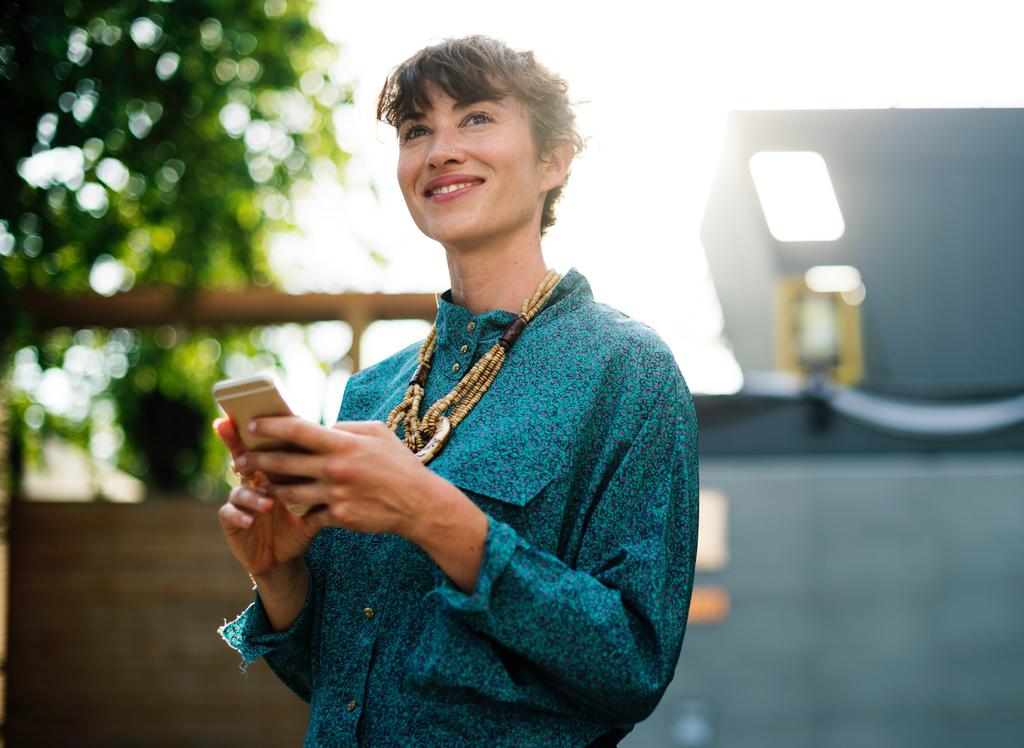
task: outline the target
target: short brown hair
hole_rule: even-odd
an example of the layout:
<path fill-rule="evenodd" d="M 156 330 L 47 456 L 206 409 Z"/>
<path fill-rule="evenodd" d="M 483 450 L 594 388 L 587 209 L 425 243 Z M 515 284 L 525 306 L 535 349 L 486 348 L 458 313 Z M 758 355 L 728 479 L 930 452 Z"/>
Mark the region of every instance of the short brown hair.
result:
<path fill-rule="evenodd" d="M 429 108 L 427 85 L 432 83 L 458 104 L 512 96 L 521 102 L 528 111 L 533 137 L 541 155 L 546 155 L 559 143 L 570 143 L 576 155 L 582 151 L 584 143 L 575 126 L 575 116 L 567 95 L 567 83 L 538 62 L 531 51 L 514 51 L 502 42 L 481 34 L 444 41 L 422 49 L 392 71 L 387 78 L 378 98 L 376 118 L 397 128 L 411 113 Z M 554 206 L 562 192 L 563 183 L 547 191 L 539 227 L 542 235 L 555 221 Z"/>

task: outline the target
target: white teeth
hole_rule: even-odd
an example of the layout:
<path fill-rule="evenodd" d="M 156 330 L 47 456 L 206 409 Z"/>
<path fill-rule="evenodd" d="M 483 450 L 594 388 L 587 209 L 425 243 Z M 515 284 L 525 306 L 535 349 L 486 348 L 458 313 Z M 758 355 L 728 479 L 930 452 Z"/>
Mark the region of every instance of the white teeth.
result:
<path fill-rule="evenodd" d="M 446 194 L 470 186 L 475 183 L 459 183 L 438 188 L 434 190 L 431 190 L 429 194 L 432 196 Z"/>

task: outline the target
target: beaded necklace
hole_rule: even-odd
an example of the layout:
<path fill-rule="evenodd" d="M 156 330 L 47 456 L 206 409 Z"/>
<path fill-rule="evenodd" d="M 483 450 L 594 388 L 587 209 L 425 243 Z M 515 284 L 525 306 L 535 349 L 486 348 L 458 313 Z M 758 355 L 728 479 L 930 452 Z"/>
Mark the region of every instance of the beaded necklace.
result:
<path fill-rule="evenodd" d="M 476 363 L 454 389 L 431 406 L 421 419 L 418 415 L 424 394 L 424 389 L 436 344 L 436 321 L 418 352 L 418 365 L 410 382 L 404 399 L 390 413 L 386 422 L 388 427 L 397 434 L 399 426 L 404 426 L 402 440 L 424 464 L 430 461 L 446 444 L 455 428 L 478 402 L 493 382 L 512 347 L 529 321 L 540 311 L 562 276 L 553 269 L 548 271 L 531 297 L 523 300 L 518 317 L 508 325 L 492 348 Z M 451 408 L 451 414 L 444 415 Z"/>

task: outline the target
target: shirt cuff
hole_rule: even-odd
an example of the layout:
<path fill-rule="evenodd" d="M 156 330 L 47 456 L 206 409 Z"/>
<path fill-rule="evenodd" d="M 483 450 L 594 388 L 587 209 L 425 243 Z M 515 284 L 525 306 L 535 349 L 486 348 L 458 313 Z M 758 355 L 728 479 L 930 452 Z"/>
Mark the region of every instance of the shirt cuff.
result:
<path fill-rule="evenodd" d="M 314 593 L 312 579 L 310 579 L 304 604 L 291 626 L 284 631 L 274 631 L 261 600 L 258 589 L 255 588 L 255 600 L 235 619 L 219 627 L 217 631 L 229 646 L 240 652 L 246 662 L 251 663 L 268 653 L 273 651 L 290 638 L 300 634 L 309 624 L 312 614 Z"/>
<path fill-rule="evenodd" d="M 493 586 L 509 564 L 518 544 L 518 534 L 507 524 L 495 519 L 488 514 L 488 528 L 485 540 L 484 551 L 473 594 L 463 593 L 445 573 L 439 570 L 440 580 L 437 587 L 428 594 L 437 596 L 445 605 L 455 610 L 470 613 L 483 613 L 489 609 Z"/>

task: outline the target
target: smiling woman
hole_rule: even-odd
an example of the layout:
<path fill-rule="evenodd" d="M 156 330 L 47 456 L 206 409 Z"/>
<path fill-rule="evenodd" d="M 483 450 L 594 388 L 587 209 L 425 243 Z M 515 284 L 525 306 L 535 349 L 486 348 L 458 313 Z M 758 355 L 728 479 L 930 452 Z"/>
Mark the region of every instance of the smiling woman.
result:
<path fill-rule="evenodd" d="M 549 157 L 559 149 L 571 149 L 568 160 L 583 150 L 583 141 L 576 129 L 574 112 L 568 103 L 566 82 L 537 63 L 531 52 L 512 53 L 506 46 L 483 37 L 474 37 L 472 52 L 453 44 L 428 47 L 405 62 L 387 81 L 378 100 L 377 117 L 396 128 L 403 146 L 409 138 L 431 133 L 428 126 L 420 126 L 424 113 L 437 105 L 453 105 L 463 113 L 466 124 L 485 124 L 493 122 L 493 113 L 488 111 L 489 106 L 502 107 L 502 115 L 497 124 L 514 127 L 526 123 L 532 136 L 529 143 L 518 142 L 520 156 L 530 152 Z M 540 226 L 541 236 L 555 221 L 554 207 L 568 178 L 567 170 L 561 180 L 545 191 Z M 466 111 L 474 104 L 481 104 L 483 111 Z M 402 181 L 403 191 L 408 202 L 406 186 Z M 440 93 L 446 101 L 435 100 Z"/>
<path fill-rule="evenodd" d="M 295 443 L 306 452 L 247 452 L 230 420 L 216 424 L 245 480 L 219 511 L 228 546 L 256 581 L 256 601 L 220 633 L 249 662 L 262 656 L 284 683 L 312 705 L 306 745 L 614 745 L 653 710 L 672 677 L 686 628 L 696 551 L 698 496 L 697 427 L 691 395 L 668 347 L 652 329 L 593 299 L 589 283 L 574 267 L 564 275 L 547 268 L 540 243 L 580 142 L 564 82 L 526 54 L 484 37 L 468 37 L 426 48 L 394 70 L 381 93 L 377 115 L 397 128 L 399 182 L 415 225 L 444 248 L 452 286 L 440 298 L 436 323 L 424 340 L 351 377 L 336 424 L 330 429 L 285 416 L 253 421 L 257 433 Z M 291 486 L 269 484 L 267 473 L 308 478 Z M 326 507 L 294 515 L 285 504 Z"/>

